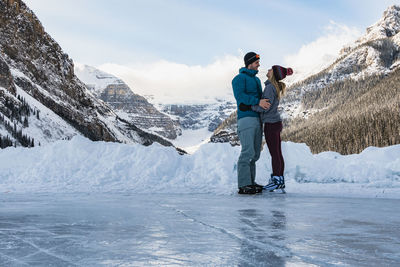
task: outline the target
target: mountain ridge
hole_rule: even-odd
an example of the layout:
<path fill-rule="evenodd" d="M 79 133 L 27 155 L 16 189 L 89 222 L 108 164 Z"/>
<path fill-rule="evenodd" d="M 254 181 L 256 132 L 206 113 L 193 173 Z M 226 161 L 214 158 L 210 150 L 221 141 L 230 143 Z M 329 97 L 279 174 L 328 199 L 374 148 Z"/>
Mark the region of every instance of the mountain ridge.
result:
<path fill-rule="evenodd" d="M 181 132 L 179 125 L 176 121 L 173 121 L 170 117 L 159 111 L 143 97 L 133 92 L 131 88 L 121 79 L 113 75 L 100 70 L 94 67 L 86 65 L 80 65 L 75 68 L 75 72 L 79 79 L 84 82 L 89 91 L 92 92 L 95 97 L 102 100 L 110 106 L 119 118 L 124 118 L 124 120 L 129 121 L 144 130 L 164 137 L 174 141 Z"/>
<path fill-rule="evenodd" d="M 14 146 L 31 144 L 27 146 L 42 144 L 62 139 L 68 139 L 77 134 L 83 135 L 94 141 L 100 140 L 117 142 L 149 144 L 158 140 L 164 145 L 172 145 L 171 143 L 137 129 L 130 123 L 120 120 L 116 114 L 102 101 L 97 100 L 87 89 L 83 83 L 74 75 L 74 63 L 54 39 L 48 34 L 36 16 L 22 0 L 0 0 L 0 96 L 0 108 L 2 120 L 0 124 L 0 132 L 1 138 L 12 142 Z M 27 94 L 22 98 L 21 93 Z"/>

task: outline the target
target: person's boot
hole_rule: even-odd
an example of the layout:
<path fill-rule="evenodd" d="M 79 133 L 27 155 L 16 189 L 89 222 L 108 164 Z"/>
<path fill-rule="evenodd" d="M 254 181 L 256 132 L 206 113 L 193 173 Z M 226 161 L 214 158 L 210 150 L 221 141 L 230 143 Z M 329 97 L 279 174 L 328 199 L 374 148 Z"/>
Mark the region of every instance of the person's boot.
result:
<path fill-rule="evenodd" d="M 239 194 L 256 194 L 256 189 L 254 185 L 248 185 L 246 186 L 240 187 L 238 193 Z"/>
<path fill-rule="evenodd" d="M 280 177 L 280 187 L 278 188 L 283 189 L 285 188 L 285 180 L 283 175 L 281 176 Z"/>
<path fill-rule="evenodd" d="M 264 189 L 269 191 L 272 192 L 276 189 L 279 188 L 280 182 L 280 177 L 278 176 L 274 176 L 272 173 L 271 175 L 271 179 L 270 177 L 269 182 L 265 187 L 264 185 Z"/>
<path fill-rule="evenodd" d="M 264 188 L 265 187 L 256 183 L 254 183 L 255 189 L 256 189 L 256 193 L 262 193 L 262 192 Z"/>

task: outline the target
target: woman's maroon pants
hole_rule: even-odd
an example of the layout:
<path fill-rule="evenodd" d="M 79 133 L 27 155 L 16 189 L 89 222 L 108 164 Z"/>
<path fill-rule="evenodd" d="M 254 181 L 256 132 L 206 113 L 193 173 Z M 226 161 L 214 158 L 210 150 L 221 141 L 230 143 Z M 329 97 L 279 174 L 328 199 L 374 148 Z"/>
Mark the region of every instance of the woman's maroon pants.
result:
<path fill-rule="evenodd" d="M 265 123 L 264 125 L 264 129 L 265 139 L 272 159 L 272 163 L 273 175 L 276 176 L 283 176 L 284 170 L 284 160 L 282 155 L 281 146 L 281 139 L 280 134 L 282 130 L 282 122 L 278 122 L 274 123 Z"/>

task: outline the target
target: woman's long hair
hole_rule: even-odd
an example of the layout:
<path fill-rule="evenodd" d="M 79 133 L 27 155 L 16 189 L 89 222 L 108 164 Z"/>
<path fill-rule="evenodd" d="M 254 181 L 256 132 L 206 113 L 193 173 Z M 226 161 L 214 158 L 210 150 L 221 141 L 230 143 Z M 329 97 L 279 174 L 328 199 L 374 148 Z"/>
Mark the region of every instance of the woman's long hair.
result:
<path fill-rule="evenodd" d="M 286 93 L 286 84 L 280 81 L 277 81 L 274 74 L 269 80 L 276 89 L 278 98 L 279 101 L 283 95 L 284 96 Z"/>

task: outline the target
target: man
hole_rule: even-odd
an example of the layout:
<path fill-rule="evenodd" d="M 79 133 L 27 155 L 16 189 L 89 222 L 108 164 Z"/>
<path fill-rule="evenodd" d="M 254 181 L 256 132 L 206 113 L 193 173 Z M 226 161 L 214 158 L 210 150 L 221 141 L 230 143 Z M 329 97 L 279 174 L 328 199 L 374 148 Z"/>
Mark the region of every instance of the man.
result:
<path fill-rule="evenodd" d="M 260 63 L 260 56 L 254 52 L 250 52 L 245 55 L 244 60 L 245 66 L 240 69 L 238 74 L 232 81 L 232 86 L 238 109 L 237 114 L 237 131 L 241 145 L 241 153 L 238 160 L 237 169 L 239 194 L 254 194 L 257 192 L 262 192 L 262 186 L 255 183 L 256 169 L 255 163 L 259 159 L 260 155 L 262 140 L 262 126 L 258 113 L 251 110 L 246 111 L 242 111 L 238 108 L 241 103 L 247 105 L 259 105 L 261 108 L 268 109 L 270 105 L 267 99 L 261 99 L 262 91 L 261 83 L 258 77 L 256 77 Z"/>

